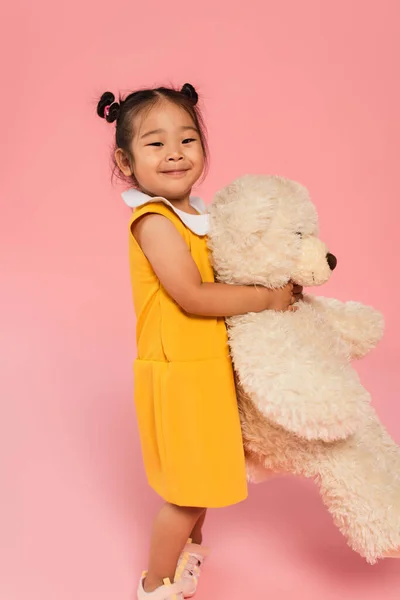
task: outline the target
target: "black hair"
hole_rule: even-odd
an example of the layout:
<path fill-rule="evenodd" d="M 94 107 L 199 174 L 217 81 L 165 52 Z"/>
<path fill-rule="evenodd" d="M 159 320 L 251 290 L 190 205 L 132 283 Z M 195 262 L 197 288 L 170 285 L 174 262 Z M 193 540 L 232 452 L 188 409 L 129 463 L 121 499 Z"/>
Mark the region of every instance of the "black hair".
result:
<path fill-rule="evenodd" d="M 133 134 L 133 119 L 146 108 L 150 108 L 161 100 L 167 100 L 184 109 L 190 116 L 198 130 L 205 159 L 205 168 L 208 164 L 208 148 L 205 125 L 200 111 L 198 107 L 198 95 L 194 87 L 187 82 L 180 90 L 164 87 L 153 89 L 144 89 L 131 93 L 124 98 L 120 97 L 118 103 L 113 93 L 105 92 L 101 97 L 97 106 L 97 115 L 110 123 L 116 122 L 114 155 L 116 149 L 121 148 L 133 163 L 133 157 L 131 151 L 131 145 Z M 113 155 L 114 173 L 126 182 L 126 178 L 120 171 Z M 129 179 L 129 183 L 138 188 L 138 183 L 133 174 Z"/>

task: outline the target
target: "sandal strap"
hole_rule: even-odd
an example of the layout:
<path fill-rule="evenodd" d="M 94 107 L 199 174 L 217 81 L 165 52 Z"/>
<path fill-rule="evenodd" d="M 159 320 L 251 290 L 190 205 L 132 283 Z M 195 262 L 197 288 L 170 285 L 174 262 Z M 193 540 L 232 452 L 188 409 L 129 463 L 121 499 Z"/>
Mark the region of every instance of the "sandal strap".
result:
<path fill-rule="evenodd" d="M 179 582 L 171 583 L 169 578 L 164 579 L 162 586 L 153 591 L 155 592 L 148 593 L 144 592 L 143 582 L 147 574 L 148 573 L 144 572 L 139 585 L 138 598 L 142 598 L 144 599 L 148 598 L 152 600 L 183 600 L 183 583 Z"/>

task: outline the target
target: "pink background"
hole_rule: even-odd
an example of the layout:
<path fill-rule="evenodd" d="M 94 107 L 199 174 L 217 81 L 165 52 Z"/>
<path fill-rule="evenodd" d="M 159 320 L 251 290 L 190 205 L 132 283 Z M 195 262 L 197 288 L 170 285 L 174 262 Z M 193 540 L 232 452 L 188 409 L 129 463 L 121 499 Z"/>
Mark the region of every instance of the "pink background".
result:
<path fill-rule="evenodd" d="M 66 2 L 12 0 L 2 12 L 1 63 L 1 252 L 1 444 L 0 600 L 121 600 L 130 598 L 140 572 L 145 567 L 150 523 L 159 501 L 146 486 L 140 455 L 132 399 L 132 361 L 134 357 L 134 323 L 128 275 L 126 223 L 130 215 L 110 182 L 109 155 L 113 129 L 95 116 L 96 99 L 104 91 L 189 81 L 198 86 L 204 98 L 212 152 L 212 169 L 202 192 L 208 201 L 217 188 L 244 172 L 274 172 L 298 179 L 308 186 L 320 212 L 323 235 L 339 258 L 339 268 L 324 293 L 369 302 L 386 313 L 387 336 L 378 350 L 359 369 L 390 432 L 400 443 L 398 359 L 400 327 L 398 312 L 398 183 L 400 10 L 397 0 L 298 0 L 228 2 L 70 0 Z M 390 560 L 371 568 L 348 549 L 319 501 L 314 485 L 288 478 L 252 489 L 248 503 L 210 515 L 207 541 L 215 548 L 197 598 L 250 599 L 249 585 L 255 598 L 362 599 L 396 598 L 400 587 L 400 563 Z"/>

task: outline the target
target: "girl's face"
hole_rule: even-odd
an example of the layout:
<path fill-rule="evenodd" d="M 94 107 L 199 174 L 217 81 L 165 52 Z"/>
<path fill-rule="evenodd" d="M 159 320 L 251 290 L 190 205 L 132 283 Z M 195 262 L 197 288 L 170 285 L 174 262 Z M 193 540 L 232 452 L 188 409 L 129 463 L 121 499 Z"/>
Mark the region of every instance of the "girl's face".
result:
<path fill-rule="evenodd" d="M 158 102 L 155 106 L 134 118 L 133 129 L 135 133 L 131 146 L 131 153 L 133 157 L 133 166 L 128 165 L 129 173 L 124 171 L 124 175 L 134 175 L 142 191 L 152 196 L 162 196 L 172 201 L 178 201 L 188 199 L 193 186 L 200 177 L 204 169 L 204 155 L 199 134 L 190 116 L 185 110 L 170 102 L 164 100 Z"/>

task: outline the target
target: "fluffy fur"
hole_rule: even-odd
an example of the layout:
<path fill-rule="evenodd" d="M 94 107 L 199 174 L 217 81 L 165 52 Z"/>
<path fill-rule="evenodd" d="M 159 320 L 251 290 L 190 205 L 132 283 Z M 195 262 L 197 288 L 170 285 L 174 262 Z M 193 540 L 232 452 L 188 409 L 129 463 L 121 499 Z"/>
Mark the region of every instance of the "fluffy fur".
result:
<path fill-rule="evenodd" d="M 281 313 L 270 311 L 227 319 L 230 347 L 237 379 L 237 391 L 250 481 L 262 481 L 274 473 L 291 473 L 312 478 L 319 484 L 322 499 L 351 547 L 371 563 L 400 549 L 400 451 L 380 422 L 370 403 L 370 396 L 361 383 L 351 364 L 352 359 L 361 358 L 377 345 L 383 334 L 383 317 L 373 309 L 354 302 L 345 303 L 321 297 L 305 296 L 295 312 Z M 318 217 L 307 190 L 298 183 L 280 177 L 264 176 L 244 176 L 220 191 L 211 205 L 209 243 L 217 279 L 229 284 L 260 285 L 275 289 L 291 280 L 303 286 L 321 285 L 329 279 L 331 271 L 328 260 L 328 249 L 318 236 Z"/>

